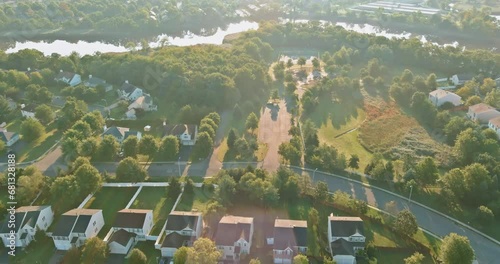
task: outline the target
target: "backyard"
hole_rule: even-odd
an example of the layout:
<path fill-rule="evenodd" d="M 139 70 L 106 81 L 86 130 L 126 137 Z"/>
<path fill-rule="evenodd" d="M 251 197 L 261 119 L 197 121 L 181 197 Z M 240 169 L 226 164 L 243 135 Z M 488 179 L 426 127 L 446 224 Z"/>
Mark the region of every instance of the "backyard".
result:
<path fill-rule="evenodd" d="M 164 187 L 143 187 L 141 191 L 130 207 L 132 209 L 149 209 L 153 210 L 154 225 L 151 231 L 151 235 L 159 235 L 160 232 L 175 202 L 175 199 L 169 198 L 167 194 L 167 189 Z"/>
<path fill-rule="evenodd" d="M 110 229 L 115 221 L 116 213 L 121 210 L 124 209 L 137 190 L 137 187 L 103 187 L 85 204 L 84 208 L 89 209 L 102 209 L 105 224 L 103 228 L 99 233 L 99 237 L 104 238 L 107 233 Z"/>
<path fill-rule="evenodd" d="M 193 210 L 201 212 L 205 209 L 206 205 L 213 196 L 213 193 L 207 190 L 203 190 L 202 188 L 196 188 L 195 186 L 193 194 L 189 194 L 185 192 L 182 196 L 181 200 L 175 209 L 177 211 L 191 211 Z"/>

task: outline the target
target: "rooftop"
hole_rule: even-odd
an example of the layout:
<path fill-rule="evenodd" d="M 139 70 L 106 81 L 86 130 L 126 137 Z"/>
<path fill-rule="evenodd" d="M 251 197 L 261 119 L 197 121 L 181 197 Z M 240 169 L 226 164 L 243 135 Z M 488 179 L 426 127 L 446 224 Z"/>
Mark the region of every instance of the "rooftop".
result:
<path fill-rule="evenodd" d="M 331 236 L 338 237 L 348 237 L 353 235 L 357 233 L 364 236 L 364 231 L 363 220 L 358 217 L 344 217 L 346 216 L 340 217 L 330 215 L 329 219 L 330 223 L 331 231 Z"/>
<path fill-rule="evenodd" d="M 284 219 L 275 219 L 274 236 L 274 249 L 282 250 L 288 247 L 292 249 L 298 246 L 303 247 L 307 246 L 307 221 L 300 221 Z"/>
<path fill-rule="evenodd" d="M 438 98 L 442 98 L 450 94 L 452 94 L 457 96 L 459 96 L 455 94 L 455 93 L 440 89 L 436 89 L 438 90 L 435 90 L 429 93 L 431 95 L 434 97 Z"/>
<path fill-rule="evenodd" d="M 143 228 L 146 217 L 148 213 L 152 214 L 152 210 L 132 209 L 124 209 L 122 210 L 121 210 L 117 213 L 113 227 L 124 228 Z"/>
<path fill-rule="evenodd" d="M 481 113 L 490 110 L 495 110 L 495 108 L 491 106 L 484 103 L 478 103 L 480 104 L 473 105 L 469 107 L 469 110 L 476 113 Z"/>
<path fill-rule="evenodd" d="M 195 231 L 196 231 L 196 223 L 198 222 L 198 218 L 201 217 L 201 213 L 197 212 L 172 211 L 174 212 L 171 212 L 167 219 L 166 230 L 178 231 L 182 230 L 186 228 L 189 228 Z"/>
<path fill-rule="evenodd" d="M 217 228 L 217 232 L 215 237 L 215 241 L 216 245 L 230 246 L 234 245 L 234 242 L 242 238 L 249 242 L 250 238 L 250 231 L 253 224 L 253 217 L 226 216 L 220 220 L 220 221 Z"/>
<path fill-rule="evenodd" d="M 187 236 L 176 233 L 178 232 L 175 232 L 168 234 L 164 239 L 161 247 L 166 248 L 179 248 L 186 245 L 190 242 L 193 242 L 195 239 L 195 237 Z"/>
<path fill-rule="evenodd" d="M 119 229 L 119 230 L 114 232 L 108 240 L 108 244 L 112 242 L 115 242 L 123 246 L 126 246 L 130 240 L 136 236 L 136 234 L 134 233 L 129 232 L 123 229 Z"/>
<path fill-rule="evenodd" d="M 495 117 L 497 118 L 494 118 L 490 120 L 489 119 L 489 123 L 490 123 L 495 126 L 498 127 L 500 127 L 500 117 Z"/>

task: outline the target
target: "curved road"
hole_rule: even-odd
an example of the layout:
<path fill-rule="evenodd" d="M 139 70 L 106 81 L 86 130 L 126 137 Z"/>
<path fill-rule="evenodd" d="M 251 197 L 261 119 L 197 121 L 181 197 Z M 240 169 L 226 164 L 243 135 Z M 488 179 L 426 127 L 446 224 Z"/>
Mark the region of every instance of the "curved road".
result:
<path fill-rule="evenodd" d="M 406 208 L 410 209 L 412 213 L 416 216 L 419 226 L 435 234 L 443 237 L 451 233 L 455 233 L 469 237 L 471 245 L 475 251 L 477 259 L 480 264 L 490 264 L 499 263 L 500 251 L 500 246 L 474 231 L 459 224 L 454 221 L 447 218 L 420 205 L 413 202 L 409 205 L 407 199 L 398 196 L 375 188 L 367 187 L 359 183 L 350 181 L 344 178 L 341 178 L 317 171 L 314 176 L 314 182 L 321 181 L 327 182 L 330 192 L 334 192 L 340 190 L 350 194 L 357 199 L 366 201 L 371 205 L 383 210 L 386 203 L 392 201 L 396 202 L 399 210 Z M 309 171 L 299 168 L 292 168 L 300 174 L 304 173 L 309 174 Z"/>

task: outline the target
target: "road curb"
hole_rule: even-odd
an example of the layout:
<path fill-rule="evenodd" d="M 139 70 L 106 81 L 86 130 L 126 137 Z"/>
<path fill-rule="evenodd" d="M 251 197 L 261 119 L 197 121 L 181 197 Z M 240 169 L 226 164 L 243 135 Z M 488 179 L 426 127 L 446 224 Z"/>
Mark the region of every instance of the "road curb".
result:
<path fill-rule="evenodd" d="M 416 204 L 426 209 L 442 216 L 452 221 L 456 224 L 459 224 L 464 227 L 480 235 L 494 243 L 500 246 L 500 242 L 493 238 L 474 228 L 458 220 L 440 212 L 434 209 L 413 200 L 412 203 Z M 315 173 L 321 173 L 346 180 L 352 182 L 360 184 L 366 187 L 373 188 L 387 193 L 398 197 L 402 199 L 406 200 L 407 198 L 379 187 L 372 185 L 367 184 L 356 180 L 345 177 L 340 175 L 333 174 L 326 172 L 318 171 Z M 313 172 L 314 170 L 306 168 L 289 165 L 285 165 L 290 168 L 300 169 L 304 171 Z"/>

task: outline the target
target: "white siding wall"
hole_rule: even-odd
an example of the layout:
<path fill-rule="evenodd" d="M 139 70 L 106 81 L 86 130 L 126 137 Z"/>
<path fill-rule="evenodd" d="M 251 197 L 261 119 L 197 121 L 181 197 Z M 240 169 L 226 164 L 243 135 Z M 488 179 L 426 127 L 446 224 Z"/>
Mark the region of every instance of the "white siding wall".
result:
<path fill-rule="evenodd" d="M 93 215 L 86 230 L 85 235 L 86 239 L 91 238 L 97 236 L 99 232 L 102 228 L 104 225 L 104 221 L 102 211 L 99 211 L 99 212 Z M 95 224 L 94 226 L 94 222 L 95 220 Z"/>

